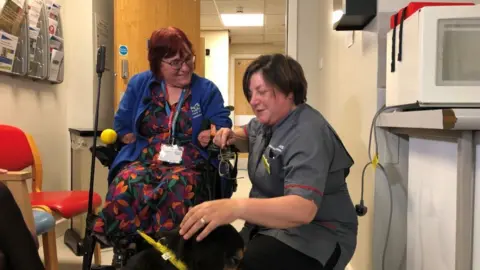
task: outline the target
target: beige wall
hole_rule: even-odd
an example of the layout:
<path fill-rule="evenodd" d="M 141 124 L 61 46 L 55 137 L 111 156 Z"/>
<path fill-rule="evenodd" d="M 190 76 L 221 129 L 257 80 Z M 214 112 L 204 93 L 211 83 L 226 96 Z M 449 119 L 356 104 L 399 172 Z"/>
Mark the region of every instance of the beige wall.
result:
<path fill-rule="evenodd" d="M 210 49 L 210 55 L 205 57 L 205 77 L 210 80 L 214 82 L 220 90 L 224 99 L 228 101 L 229 95 L 228 89 L 229 75 L 229 33 L 225 30 L 220 31 L 201 31 L 201 37 L 205 38 L 205 49 Z"/>
<path fill-rule="evenodd" d="M 359 202 L 360 194 L 361 172 L 368 159 L 368 138 L 371 121 L 378 107 L 384 104 L 383 90 L 378 89 L 385 86 L 386 57 L 385 52 L 386 41 L 385 34 L 388 27 L 390 15 L 410 2 L 405 0 L 379 0 L 377 18 L 364 30 L 355 32 L 353 45 L 348 49 L 347 44 L 351 42 L 351 32 L 337 32 L 332 30 L 332 1 L 300 0 L 298 4 L 298 39 L 297 58 L 305 69 L 309 85 L 308 102 L 321 111 L 337 131 L 355 160 L 355 164 L 347 181 L 354 204 Z M 376 176 L 370 168 L 365 175 L 365 203 L 369 208 L 368 215 L 359 218 L 358 246 L 350 265 L 350 270 L 364 270 L 381 269 L 390 202 L 385 178 L 379 172 Z M 407 184 L 396 182 L 397 174 L 404 174 L 406 169 L 398 167 L 395 173 L 389 174 L 389 180 L 395 183 L 393 194 L 394 215 L 389 244 L 386 254 L 386 269 L 405 269 L 404 251 L 406 240 L 406 203 L 408 198 L 399 186 Z M 307 19 L 307 14 L 317 14 L 316 18 Z"/>
<path fill-rule="evenodd" d="M 265 44 L 231 44 L 230 47 L 230 54 L 259 54 L 280 53 L 284 53 L 285 51 L 285 46 L 281 45 Z"/>
<path fill-rule="evenodd" d="M 347 49 L 346 40 L 348 32 L 336 32 L 332 30 L 331 17 L 333 8 L 332 1 L 321 1 L 319 12 L 320 24 L 320 34 L 319 59 L 323 59 L 323 68 L 318 71 L 318 89 L 308 89 L 315 92 L 310 94 L 309 99 L 327 118 L 339 134 L 353 158 L 355 162 L 347 181 L 354 204 L 359 202 L 361 175 L 363 167 L 368 161 L 367 149 L 368 145 L 370 122 L 376 111 L 377 93 L 377 37 L 375 33 L 367 31 L 355 33 L 355 44 Z M 369 207 L 369 214 L 359 218 L 358 244 L 355 255 L 351 263 L 352 267 L 356 270 L 369 270 L 373 269 L 371 262 L 372 254 L 372 230 L 374 211 L 373 207 Z M 373 205 L 373 193 L 374 187 L 373 174 L 370 170 L 366 176 L 365 195 L 365 202 L 367 206 Z"/>
<path fill-rule="evenodd" d="M 31 134 L 35 139 L 40 152 L 49 154 L 47 155 L 43 154 L 44 177 L 43 186 L 45 190 L 66 189 L 69 187 L 67 168 L 68 168 L 68 134 L 66 118 L 67 106 L 67 95 L 65 87 L 61 85 L 40 84 L 25 80 L 14 79 L 4 75 L 0 75 L 0 123 L 16 126 Z"/>
<path fill-rule="evenodd" d="M 93 127 L 94 96 L 96 92 L 96 80 L 94 76 L 95 54 L 93 44 L 93 11 L 98 12 L 113 25 L 113 0 L 98 1 L 94 6 L 92 1 L 74 1 L 56 0 L 62 7 L 61 11 L 65 44 L 65 75 L 63 84 L 54 85 L 49 83 L 34 82 L 23 78 L 13 78 L 0 73 L 0 123 L 8 124 L 17 126 L 32 134 L 42 155 L 44 178 L 43 186 L 45 190 L 68 190 L 70 186 L 70 143 L 68 127 Z M 110 125 L 113 112 L 109 112 L 108 108 L 113 104 L 113 90 L 108 82 L 113 75 L 113 71 L 104 73 L 102 92 L 102 106 L 105 112 L 102 116 L 103 125 Z"/>
<path fill-rule="evenodd" d="M 355 34 L 355 41 L 353 47 L 347 48 L 347 32 L 334 32 L 331 24 L 333 7 L 331 1 L 302 0 L 297 2 L 297 14 L 289 14 L 290 19 L 298 14 L 296 31 L 297 39 L 296 43 L 297 47 L 292 52 L 304 69 L 308 84 L 307 102 L 319 110 L 334 127 L 343 141 L 355 162 L 347 181 L 354 205 L 358 203 L 360 198 L 361 174 L 364 164 L 368 162 L 368 156 L 367 152 L 370 123 L 377 109 L 377 83 L 378 39 L 375 30 L 370 28 L 362 32 L 358 30 Z M 373 205 L 374 175 L 370 170 L 366 175 L 366 179 L 364 199 L 366 205 L 370 206 L 368 215 L 359 218 L 358 242 L 356 252 L 349 267 L 355 270 L 370 270 L 374 269 L 372 262 L 372 249 L 373 237 L 372 232 L 374 212 Z"/>
<path fill-rule="evenodd" d="M 18 126 L 33 136 L 37 143 L 39 150 L 43 155 L 44 176 L 43 185 L 45 190 L 66 189 L 69 187 L 68 175 L 68 141 L 67 118 L 68 83 L 72 80 L 66 75 L 63 84 L 55 85 L 48 83 L 41 83 L 22 78 L 13 78 L 0 73 L 0 123 Z M 61 16 L 65 18 L 66 10 L 62 7 Z M 64 1 L 57 1 L 63 6 Z M 64 29 L 64 32 L 69 30 Z"/>

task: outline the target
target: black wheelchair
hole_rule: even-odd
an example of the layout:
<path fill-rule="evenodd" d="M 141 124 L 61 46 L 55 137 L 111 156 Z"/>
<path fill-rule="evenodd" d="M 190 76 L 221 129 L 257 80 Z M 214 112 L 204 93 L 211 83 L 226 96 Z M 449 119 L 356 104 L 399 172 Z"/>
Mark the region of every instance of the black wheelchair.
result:
<path fill-rule="evenodd" d="M 202 181 L 197 187 L 194 199 L 195 203 L 197 197 L 201 197 L 205 201 L 226 198 L 230 198 L 237 189 L 238 159 L 238 150 L 233 147 L 225 149 L 220 149 L 212 143 L 213 133 L 210 142 L 207 147 L 208 159 L 200 169 Z M 92 234 L 91 244 L 86 245 L 83 266 L 83 270 L 114 270 L 121 269 L 133 255 L 148 247 L 140 237 L 137 242 L 133 243 L 126 239 L 119 239 L 110 242 L 110 246 L 101 241 L 98 236 Z M 95 158 L 100 161 L 102 165 L 111 169 L 111 165 L 117 154 L 124 145 L 118 140 L 114 144 L 103 146 L 96 146 L 95 152 L 92 147 L 90 150 L 95 153 Z M 94 247 L 96 243 L 102 243 L 102 248 L 113 247 L 114 256 L 111 265 L 95 265 L 91 266 L 91 259 L 93 255 Z M 211 127 L 210 123 L 207 119 L 202 125 L 202 130 L 207 130 Z M 87 226 L 93 227 L 94 221 L 91 219 L 97 217 L 93 214 L 90 220 L 87 219 Z M 234 107 L 227 107 L 231 112 Z"/>

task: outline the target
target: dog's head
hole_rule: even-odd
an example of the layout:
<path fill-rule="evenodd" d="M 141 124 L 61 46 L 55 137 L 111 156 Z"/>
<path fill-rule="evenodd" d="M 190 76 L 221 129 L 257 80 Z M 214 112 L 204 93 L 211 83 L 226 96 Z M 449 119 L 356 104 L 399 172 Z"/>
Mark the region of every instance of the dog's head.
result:
<path fill-rule="evenodd" d="M 159 233 L 156 237 L 176 255 L 178 259 L 185 263 L 189 270 L 236 270 L 243 256 L 244 243 L 242 238 L 235 228 L 231 225 L 225 225 L 217 228 L 209 234 L 206 238 L 199 242 L 196 241 L 199 232 L 188 240 L 184 240 L 177 230 Z M 148 248 L 130 259 L 125 269 L 132 270 L 158 270 L 162 269 L 169 270 L 177 269 L 167 261 L 163 260 L 161 254 L 153 248 Z"/>

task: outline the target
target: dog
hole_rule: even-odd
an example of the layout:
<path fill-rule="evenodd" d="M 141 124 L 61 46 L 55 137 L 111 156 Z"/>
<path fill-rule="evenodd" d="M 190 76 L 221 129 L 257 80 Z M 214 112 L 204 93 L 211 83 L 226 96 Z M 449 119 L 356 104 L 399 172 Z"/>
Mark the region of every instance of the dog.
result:
<path fill-rule="evenodd" d="M 161 243 L 169 248 L 175 255 L 180 260 L 185 264 L 188 270 L 237 270 L 243 257 L 244 247 L 244 242 L 239 232 L 231 225 L 226 225 L 218 227 L 200 242 L 196 241 L 199 232 L 188 240 L 184 240 L 179 233 L 179 228 L 171 231 L 159 233 L 155 238 L 160 239 Z M 163 259 L 161 253 L 153 247 L 150 246 L 130 258 L 125 266 L 121 270 L 179 270 L 169 261 Z"/>

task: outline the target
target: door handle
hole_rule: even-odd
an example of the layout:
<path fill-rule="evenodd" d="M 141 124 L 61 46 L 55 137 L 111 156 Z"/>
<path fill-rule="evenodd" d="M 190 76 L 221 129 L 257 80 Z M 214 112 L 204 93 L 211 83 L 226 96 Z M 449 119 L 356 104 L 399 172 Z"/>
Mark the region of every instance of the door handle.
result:
<path fill-rule="evenodd" d="M 123 79 L 127 79 L 129 74 L 128 73 L 128 60 L 124 59 L 123 59 L 121 63 L 122 69 L 121 75 Z"/>

